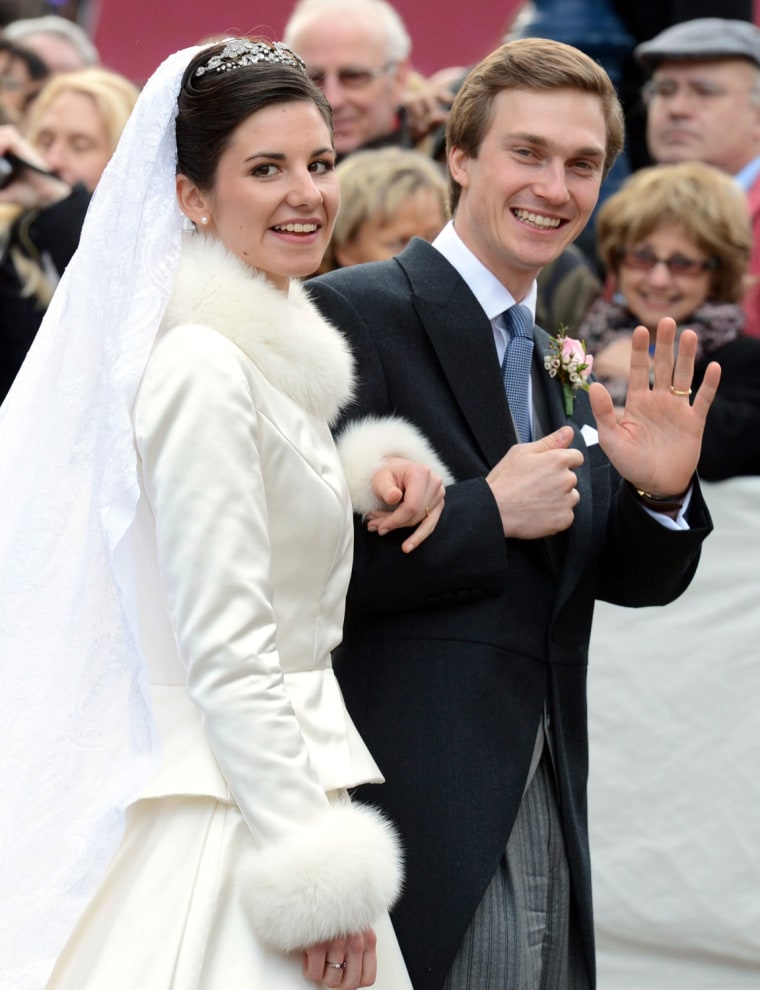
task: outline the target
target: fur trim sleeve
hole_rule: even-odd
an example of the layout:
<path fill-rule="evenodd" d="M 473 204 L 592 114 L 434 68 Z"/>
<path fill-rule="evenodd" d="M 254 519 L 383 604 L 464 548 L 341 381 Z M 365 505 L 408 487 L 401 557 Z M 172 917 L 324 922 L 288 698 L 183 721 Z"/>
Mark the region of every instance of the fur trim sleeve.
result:
<path fill-rule="evenodd" d="M 402 853 L 397 835 L 391 824 L 372 808 L 346 802 L 332 805 L 321 821 L 296 832 L 275 845 L 255 852 L 238 864 L 237 879 L 241 900 L 255 932 L 270 945 L 282 952 L 301 951 L 310 946 L 333 938 L 363 931 L 372 926 L 385 910 L 389 910 L 400 893 L 402 881 Z"/>
<path fill-rule="evenodd" d="M 413 425 L 401 417 L 367 417 L 348 424 L 337 439 L 338 450 L 348 482 L 354 512 L 364 515 L 373 510 L 387 508 L 376 497 L 372 489 L 372 479 L 384 456 L 400 456 L 429 467 L 442 478 L 444 485 L 451 483 L 455 479 L 425 436 Z"/>

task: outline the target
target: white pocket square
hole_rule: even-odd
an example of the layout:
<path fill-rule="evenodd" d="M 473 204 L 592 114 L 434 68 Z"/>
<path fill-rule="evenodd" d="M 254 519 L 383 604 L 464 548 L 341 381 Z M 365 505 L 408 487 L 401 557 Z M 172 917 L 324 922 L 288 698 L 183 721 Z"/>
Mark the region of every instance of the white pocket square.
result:
<path fill-rule="evenodd" d="M 587 424 L 582 427 L 580 432 L 588 448 L 599 443 L 598 432 L 595 428 Z"/>

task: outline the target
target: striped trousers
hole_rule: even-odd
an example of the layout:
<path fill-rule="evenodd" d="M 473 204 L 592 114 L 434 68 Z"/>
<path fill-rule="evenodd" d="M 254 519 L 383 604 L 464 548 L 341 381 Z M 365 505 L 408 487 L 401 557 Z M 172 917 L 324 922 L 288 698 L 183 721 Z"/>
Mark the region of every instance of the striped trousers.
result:
<path fill-rule="evenodd" d="M 442 990 L 591 990 L 577 927 L 571 923 L 570 882 L 550 757 L 546 746 L 539 766 L 525 793 L 503 857 L 471 921 Z"/>

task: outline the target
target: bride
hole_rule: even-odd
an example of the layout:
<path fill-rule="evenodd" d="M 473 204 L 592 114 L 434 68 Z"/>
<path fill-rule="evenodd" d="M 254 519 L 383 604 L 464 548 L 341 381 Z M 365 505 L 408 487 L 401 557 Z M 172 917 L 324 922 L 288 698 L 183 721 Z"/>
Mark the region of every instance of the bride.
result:
<path fill-rule="evenodd" d="M 411 527 L 403 549 L 411 551 L 433 530 L 442 507 L 444 469 L 422 437 L 401 420 L 368 424 L 367 439 L 343 470 L 329 427 L 356 387 L 348 345 L 307 300 L 298 279 L 317 269 L 339 207 L 329 105 L 307 77 L 300 58 L 283 45 L 236 39 L 171 55 L 148 81 L 93 200 L 80 241 L 26 362 L 0 413 L 0 478 L 4 505 L 0 545 L 0 655 L 3 661 L 2 715 L 6 744 L 2 782 L 3 892 L 0 931 L 4 986 L 123 990 L 342 987 L 410 988 L 386 912 L 401 888 L 401 855 L 392 826 L 371 809 L 350 803 L 347 789 L 383 778 L 347 714 L 329 656 L 339 641 L 352 556 L 351 500 L 386 514 L 389 526 Z"/>

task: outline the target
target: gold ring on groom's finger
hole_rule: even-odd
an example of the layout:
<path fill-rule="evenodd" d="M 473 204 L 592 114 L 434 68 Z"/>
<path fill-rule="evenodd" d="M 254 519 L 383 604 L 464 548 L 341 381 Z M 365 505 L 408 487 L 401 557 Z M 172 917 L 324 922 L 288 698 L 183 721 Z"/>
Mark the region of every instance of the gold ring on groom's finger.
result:
<path fill-rule="evenodd" d="M 431 510 L 430 506 L 426 506 L 424 510 L 425 514 L 425 517 L 429 516 Z"/>
<path fill-rule="evenodd" d="M 675 395 L 680 396 L 684 396 L 688 397 L 692 394 L 692 390 L 693 389 L 689 388 L 685 390 L 680 390 L 671 385 L 669 390 Z"/>

